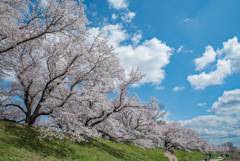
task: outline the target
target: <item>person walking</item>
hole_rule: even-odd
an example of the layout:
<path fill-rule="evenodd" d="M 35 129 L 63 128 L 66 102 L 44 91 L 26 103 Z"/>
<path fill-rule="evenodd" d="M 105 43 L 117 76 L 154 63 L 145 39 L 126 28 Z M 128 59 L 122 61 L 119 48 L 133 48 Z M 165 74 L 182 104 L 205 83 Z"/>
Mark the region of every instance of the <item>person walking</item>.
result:
<path fill-rule="evenodd" d="M 205 159 L 205 161 L 207 161 L 207 158 L 208 160 L 206 153 L 204 157 Z"/>
<path fill-rule="evenodd" d="M 207 158 L 208 160 L 206 161 L 210 161 L 210 156 L 208 154 Z"/>

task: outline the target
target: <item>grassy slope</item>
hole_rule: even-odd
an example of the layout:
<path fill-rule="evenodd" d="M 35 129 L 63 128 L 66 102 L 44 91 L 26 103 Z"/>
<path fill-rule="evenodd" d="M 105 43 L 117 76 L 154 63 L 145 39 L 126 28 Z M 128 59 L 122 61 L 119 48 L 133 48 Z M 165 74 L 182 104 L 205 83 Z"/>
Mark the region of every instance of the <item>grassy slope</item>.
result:
<path fill-rule="evenodd" d="M 146 150 L 141 149 L 131 144 L 119 144 L 103 139 L 93 138 L 88 142 L 74 143 L 67 140 L 51 139 L 53 140 L 43 139 L 43 142 L 36 137 L 40 133 L 36 130 L 24 127 L 19 124 L 12 123 L 0 121 L 0 161 L 7 160 L 47 160 L 70 160 L 93 161 L 116 161 L 121 160 L 138 161 L 168 161 L 169 159 L 164 156 L 162 149 Z"/>
<path fill-rule="evenodd" d="M 193 153 L 189 153 L 185 151 L 179 150 L 174 150 L 175 155 L 178 159 L 180 161 L 185 161 L 187 155 L 189 157 L 189 161 L 203 161 L 204 159 L 204 153 L 202 153 L 198 151 L 193 151 Z M 216 154 L 217 153 L 210 153 L 214 155 L 215 156 L 210 159 L 217 159 Z M 218 156 L 222 155 L 220 154 L 222 153 L 218 153 Z M 230 154 L 229 152 L 228 154 Z"/>

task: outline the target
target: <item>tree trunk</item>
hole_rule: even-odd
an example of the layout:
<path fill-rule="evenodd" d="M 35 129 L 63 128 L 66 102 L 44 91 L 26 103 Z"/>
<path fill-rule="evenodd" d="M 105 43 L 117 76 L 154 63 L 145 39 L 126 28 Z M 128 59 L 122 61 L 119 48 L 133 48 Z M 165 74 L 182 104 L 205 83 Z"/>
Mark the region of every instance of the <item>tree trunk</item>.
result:
<path fill-rule="evenodd" d="M 27 120 L 26 123 L 28 127 L 32 127 L 33 126 L 35 122 L 37 117 L 28 117 L 30 118 L 26 119 Z"/>

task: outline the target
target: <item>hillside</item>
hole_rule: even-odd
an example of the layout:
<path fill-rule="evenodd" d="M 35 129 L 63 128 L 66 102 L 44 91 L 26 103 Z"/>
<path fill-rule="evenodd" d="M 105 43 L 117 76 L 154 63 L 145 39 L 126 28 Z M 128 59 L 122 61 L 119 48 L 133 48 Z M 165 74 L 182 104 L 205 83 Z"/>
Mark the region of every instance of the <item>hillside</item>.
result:
<path fill-rule="evenodd" d="M 25 160 L 70 160 L 93 161 L 116 161 L 121 160 L 138 161 L 168 161 L 168 158 L 165 157 L 162 149 L 146 150 L 137 147 L 131 144 L 118 144 L 107 140 L 96 138 L 91 138 L 88 142 L 74 143 L 67 140 L 52 139 L 52 140 L 45 139 L 41 140 L 37 138 L 40 132 L 35 129 L 24 127 L 20 124 L 12 123 L 10 122 L 0 121 L 0 161 L 7 160 L 18 160 L 16 161 Z"/>
<path fill-rule="evenodd" d="M 189 157 L 189 161 L 203 161 L 204 159 L 204 153 L 202 153 L 198 151 L 194 151 L 191 153 L 181 150 L 174 150 L 175 155 L 178 159 L 180 161 L 185 161 L 187 155 Z M 210 153 L 215 156 L 210 159 L 217 159 L 216 154 L 217 153 Z M 219 157 L 221 153 L 218 153 Z M 230 154 L 229 152 L 228 154 Z"/>

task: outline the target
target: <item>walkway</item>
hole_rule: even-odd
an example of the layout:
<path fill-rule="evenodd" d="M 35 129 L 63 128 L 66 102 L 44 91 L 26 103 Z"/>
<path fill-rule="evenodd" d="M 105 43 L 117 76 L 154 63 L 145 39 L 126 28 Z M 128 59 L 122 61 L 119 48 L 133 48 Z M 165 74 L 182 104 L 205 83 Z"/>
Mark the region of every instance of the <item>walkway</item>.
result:
<path fill-rule="evenodd" d="M 174 161 L 178 161 L 178 160 L 175 155 L 170 154 L 170 152 L 166 152 L 164 153 L 166 157 L 168 157 L 170 161 L 173 161 L 174 158 Z"/>
<path fill-rule="evenodd" d="M 220 159 L 210 159 L 210 161 L 216 161 L 223 160 L 222 157 L 217 157 Z M 206 160 L 201 160 L 204 161 Z"/>

